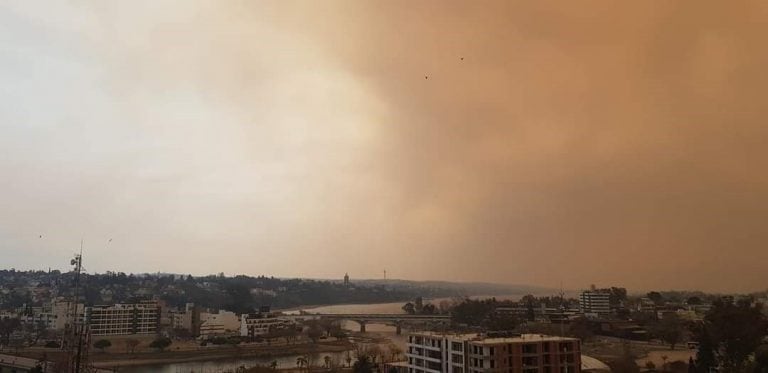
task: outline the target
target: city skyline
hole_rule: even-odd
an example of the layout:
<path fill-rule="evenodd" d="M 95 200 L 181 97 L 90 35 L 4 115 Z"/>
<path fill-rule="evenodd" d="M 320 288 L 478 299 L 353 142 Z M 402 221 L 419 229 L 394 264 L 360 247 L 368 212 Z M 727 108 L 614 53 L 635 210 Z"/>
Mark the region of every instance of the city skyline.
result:
<path fill-rule="evenodd" d="M 768 154 L 765 125 L 768 52 L 762 45 L 768 6 L 759 2 L 708 4 L 692 2 L 626 4 L 591 1 L 586 3 L 442 2 L 270 2 L 147 1 L 86 6 L 21 2 L 0 6 L 0 177 L 0 251 L 7 269 L 63 269 L 84 238 L 87 271 L 150 273 L 268 275 L 305 278 L 376 278 L 386 270 L 388 278 L 522 284 L 574 289 L 615 284 L 633 289 L 685 289 L 724 292 L 746 292 L 766 289 L 768 180 L 761 167 Z"/>

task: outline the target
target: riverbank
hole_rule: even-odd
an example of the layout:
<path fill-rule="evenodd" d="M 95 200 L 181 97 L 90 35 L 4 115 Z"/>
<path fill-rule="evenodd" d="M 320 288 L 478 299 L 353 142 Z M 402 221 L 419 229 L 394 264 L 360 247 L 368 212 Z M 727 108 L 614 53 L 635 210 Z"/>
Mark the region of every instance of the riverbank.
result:
<path fill-rule="evenodd" d="M 128 353 L 124 352 L 95 352 L 90 353 L 90 359 L 94 367 L 99 368 L 112 369 L 124 367 L 133 367 L 163 365 L 179 363 L 205 362 L 256 358 L 261 359 L 276 358 L 293 355 L 306 355 L 326 353 L 342 353 L 353 348 L 353 344 L 346 340 L 324 341 L 316 343 L 280 344 L 250 344 L 235 346 L 202 347 L 194 350 L 191 349 Z M 18 355 L 38 359 L 44 357 L 53 358 L 61 352 L 39 349 L 29 349 L 20 351 Z"/>
<path fill-rule="evenodd" d="M 252 358 L 265 358 L 292 355 L 342 352 L 353 349 L 352 344 L 345 340 L 335 341 L 313 343 L 270 345 L 241 346 L 204 349 L 192 351 L 171 351 L 135 354 L 111 354 L 107 356 L 91 355 L 94 367 L 109 368 L 131 366 L 154 365 L 191 362 Z"/>

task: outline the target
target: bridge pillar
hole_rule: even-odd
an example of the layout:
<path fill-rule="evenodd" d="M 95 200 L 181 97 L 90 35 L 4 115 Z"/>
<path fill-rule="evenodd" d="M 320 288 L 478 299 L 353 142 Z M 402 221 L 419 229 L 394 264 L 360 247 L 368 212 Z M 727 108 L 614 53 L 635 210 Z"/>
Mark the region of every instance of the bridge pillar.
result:
<path fill-rule="evenodd" d="M 366 331 L 366 322 L 364 321 L 356 321 L 359 323 L 360 327 L 360 331 L 361 333 L 365 333 Z"/>

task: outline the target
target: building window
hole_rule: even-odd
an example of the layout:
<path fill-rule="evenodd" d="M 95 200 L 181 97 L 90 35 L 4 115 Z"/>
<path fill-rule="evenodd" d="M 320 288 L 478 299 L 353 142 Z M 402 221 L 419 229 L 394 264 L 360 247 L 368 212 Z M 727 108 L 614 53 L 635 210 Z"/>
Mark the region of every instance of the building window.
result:
<path fill-rule="evenodd" d="M 538 347 L 536 344 L 525 344 L 522 346 L 522 350 L 523 354 L 534 354 L 538 352 Z"/>

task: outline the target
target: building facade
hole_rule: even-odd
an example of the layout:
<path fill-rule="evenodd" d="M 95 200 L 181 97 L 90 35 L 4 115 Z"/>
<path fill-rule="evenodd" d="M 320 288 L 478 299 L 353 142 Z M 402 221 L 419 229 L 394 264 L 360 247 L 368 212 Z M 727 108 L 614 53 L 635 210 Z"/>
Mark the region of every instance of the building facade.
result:
<path fill-rule="evenodd" d="M 610 299 L 610 295 L 608 292 L 599 290 L 587 290 L 582 292 L 579 298 L 579 304 L 580 312 L 589 317 L 599 317 L 610 314 L 611 310 Z"/>
<path fill-rule="evenodd" d="M 86 308 L 86 320 L 90 328 L 91 334 L 95 336 L 126 335 L 139 334 L 157 334 L 160 318 L 160 309 L 156 301 L 146 301 L 133 304 L 120 304 L 95 306 Z"/>
<path fill-rule="evenodd" d="M 294 324 L 291 321 L 282 319 L 268 313 L 260 313 L 242 314 L 240 320 L 240 335 L 246 337 L 253 337 L 266 335 L 273 330 L 292 326 Z"/>
<path fill-rule="evenodd" d="M 200 323 L 201 325 L 200 316 L 201 312 L 200 308 L 193 303 L 186 303 L 183 309 L 168 313 L 169 315 L 172 329 L 179 329 L 188 331 L 192 336 L 197 337 L 200 333 Z"/>
<path fill-rule="evenodd" d="M 570 338 L 528 334 L 501 337 L 473 334 L 440 334 L 427 332 L 414 334 L 409 336 L 406 353 L 408 373 L 478 373 L 482 372 L 527 373 L 579 373 L 581 368 L 580 341 L 574 338 Z"/>
<path fill-rule="evenodd" d="M 200 313 L 200 338 L 204 339 L 215 336 L 226 335 L 234 333 L 239 334 L 240 321 L 236 313 L 220 310 L 215 313 L 204 312 Z"/>

